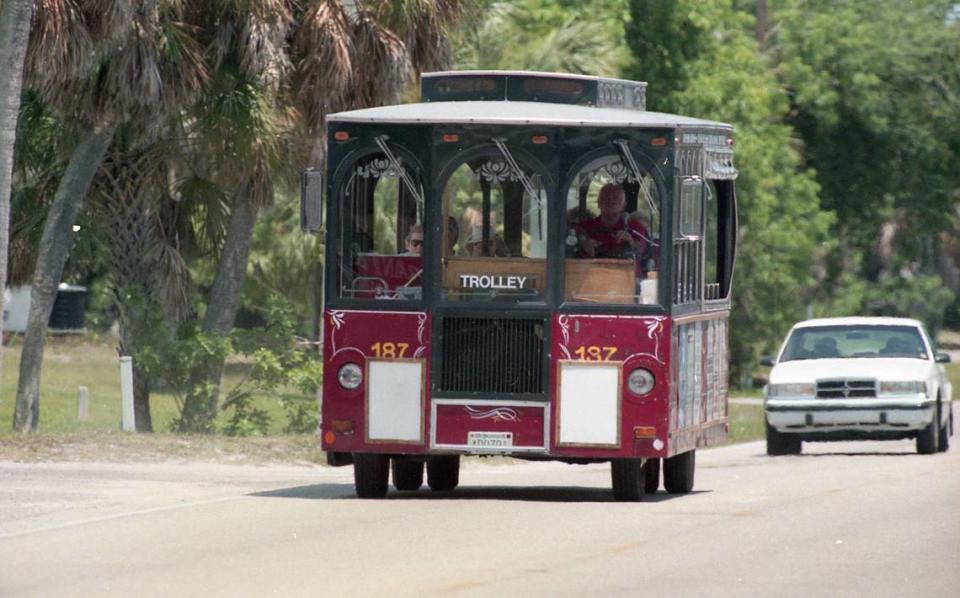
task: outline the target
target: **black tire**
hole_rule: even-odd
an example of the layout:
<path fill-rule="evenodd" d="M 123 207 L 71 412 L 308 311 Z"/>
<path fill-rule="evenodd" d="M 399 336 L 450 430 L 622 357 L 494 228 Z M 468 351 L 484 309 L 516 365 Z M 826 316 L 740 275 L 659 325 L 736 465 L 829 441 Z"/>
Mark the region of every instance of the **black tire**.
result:
<path fill-rule="evenodd" d="M 642 459 L 611 459 L 611 477 L 614 500 L 626 502 L 638 502 L 644 500 L 646 482 L 644 473 L 645 467 Z"/>
<path fill-rule="evenodd" d="M 940 403 L 938 400 L 937 411 L 938 433 L 938 452 L 946 452 L 949 448 L 950 424 L 950 417 L 944 422 L 942 427 L 939 427 L 939 422 L 942 417 L 942 408 Z"/>
<path fill-rule="evenodd" d="M 647 494 L 652 494 L 656 493 L 659 487 L 661 463 L 661 460 L 657 458 L 653 458 L 647 460 L 644 466 L 644 489 Z"/>
<path fill-rule="evenodd" d="M 395 457 L 391 459 L 391 464 L 393 483 L 396 489 L 402 491 L 417 491 L 423 484 L 424 462 L 407 459 L 400 457 Z"/>
<path fill-rule="evenodd" d="M 459 483 L 460 455 L 444 455 L 428 458 L 426 465 L 428 486 L 435 491 L 451 491 L 457 487 Z"/>
<path fill-rule="evenodd" d="M 673 494 L 686 494 L 692 491 L 694 485 L 695 469 L 695 450 L 691 450 L 665 459 L 663 463 L 663 476 L 664 486 L 667 492 Z"/>
<path fill-rule="evenodd" d="M 801 453 L 802 449 L 802 442 L 799 436 L 791 434 L 782 434 L 768 424 L 766 424 L 766 448 L 768 456 L 796 455 Z"/>
<path fill-rule="evenodd" d="M 356 493 L 361 498 L 382 498 L 386 496 L 388 488 L 389 465 L 390 461 L 388 456 L 380 454 L 360 453 L 354 453 L 353 462 Z"/>

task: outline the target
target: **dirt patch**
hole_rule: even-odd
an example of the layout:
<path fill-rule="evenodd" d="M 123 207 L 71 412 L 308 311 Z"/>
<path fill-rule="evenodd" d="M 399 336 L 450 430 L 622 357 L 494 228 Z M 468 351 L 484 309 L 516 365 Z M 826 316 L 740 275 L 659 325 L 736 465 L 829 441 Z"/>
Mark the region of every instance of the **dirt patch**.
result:
<path fill-rule="evenodd" d="M 319 446 L 319 439 L 312 435 L 257 438 L 234 438 L 210 435 L 138 434 L 114 432 L 97 432 L 93 433 L 47 435 L 43 434 L 16 435 L 0 437 L 0 460 L 31 463 L 46 462 L 97 462 L 116 463 L 198 462 L 231 463 L 253 465 L 279 464 L 292 465 L 315 465 L 325 463 L 325 457 Z"/>

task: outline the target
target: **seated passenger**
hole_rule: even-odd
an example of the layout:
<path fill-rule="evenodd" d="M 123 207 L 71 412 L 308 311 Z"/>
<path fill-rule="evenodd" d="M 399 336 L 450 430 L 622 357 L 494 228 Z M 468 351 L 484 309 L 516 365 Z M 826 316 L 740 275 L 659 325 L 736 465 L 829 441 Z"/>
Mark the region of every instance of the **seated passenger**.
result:
<path fill-rule="evenodd" d="M 472 229 L 470 237 L 466 243 L 466 255 L 473 257 L 480 257 L 485 255 L 482 249 L 482 226 L 476 224 Z M 486 256 L 501 257 L 509 257 L 509 251 L 505 243 L 498 235 L 494 235 L 489 240 L 489 250 Z"/>
<path fill-rule="evenodd" d="M 649 237 L 647 230 L 639 218 L 628 218 L 625 214 L 626 200 L 623 188 L 615 184 L 607 184 L 601 188 L 598 198 L 600 213 L 597 217 L 584 220 L 578 224 L 577 229 L 582 254 L 587 257 L 606 258 L 639 258 L 645 254 Z"/>
<path fill-rule="evenodd" d="M 424 239 L 422 226 L 419 224 L 413 224 L 410 228 L 405 239 L 405 251 L 399 255 L 408 256 L 422 256 Z"/>

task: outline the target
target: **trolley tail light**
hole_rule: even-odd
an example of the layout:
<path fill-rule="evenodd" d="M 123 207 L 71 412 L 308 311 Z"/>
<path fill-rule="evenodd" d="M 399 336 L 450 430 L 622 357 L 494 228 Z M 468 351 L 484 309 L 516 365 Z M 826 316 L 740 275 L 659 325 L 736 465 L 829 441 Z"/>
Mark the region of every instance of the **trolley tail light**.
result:
<path fill-rule="evenodd" d="M 356 426 L 352 420 L 331 420 L 331 430 L 337 434 L 346 435 L 353 435 Z"/>
<path fill-rule="evenodd" d="M 349 133 L 345 131 L 338 131 L 334 133 L 334 139 L 337 141 L 347 141 L 350 137 Z"/>
<path fill-rule="evenodd" d="M 656 438 L 656 427 L 652 426 L 637 426 L 633 428 L 634 438 L 639 439 L 645 439 Z"/>
<path fill-rule="evenodd" d="M 539 145 L 546 144 L 549 142 L 549 138 L 545 135 L 536 135 L 531 138 L 531 143 Z"/>
<path fill-rule="evenodd" d="M 459 135 L 455 134 L 445 134 L 441 136 L 444 143 L 454 143 L 459 141 Z"/>

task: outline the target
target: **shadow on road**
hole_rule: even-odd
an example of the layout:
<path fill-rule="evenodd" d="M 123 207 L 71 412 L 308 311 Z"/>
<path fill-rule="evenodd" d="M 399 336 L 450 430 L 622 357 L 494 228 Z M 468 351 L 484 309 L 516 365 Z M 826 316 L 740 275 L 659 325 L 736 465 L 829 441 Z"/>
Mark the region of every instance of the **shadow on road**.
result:
<path fill-rule="evenodd" d="M 832 452 L 802 453 L 797 457 L 809 458 L 843 456 L 860 457 L 872 457 L 876 456 L 887 457 L 918 457 L 917 453 L 913 452 L 889 452 L 865 451 L 861 452 L 853 451 L 836 451 Z"/>
<path fill-rule="evenodd" d="M 398 491 L 391 489 L 384 500 L 490 500 L 546 502 L 615 502 L 609 489 L 553 486 L 527 487 L 486 486 L 480 487 L 462 486 L 451 492 L 433 492 L 425 486 L 420 491 Z M 317 500 L 344 499 L 356 499 L 353 484 L 314 484 L 253 493 L 249 496 L 276 498 L 310 499 Z M 655 503 L 679 499 L 684 495 L 674 495 L 661 492 L 646 495 L 644 502 Z M 705 493 L 710 491 L 693 491 L 691 495 Z"/>

